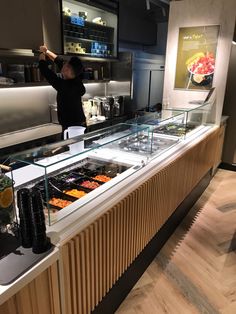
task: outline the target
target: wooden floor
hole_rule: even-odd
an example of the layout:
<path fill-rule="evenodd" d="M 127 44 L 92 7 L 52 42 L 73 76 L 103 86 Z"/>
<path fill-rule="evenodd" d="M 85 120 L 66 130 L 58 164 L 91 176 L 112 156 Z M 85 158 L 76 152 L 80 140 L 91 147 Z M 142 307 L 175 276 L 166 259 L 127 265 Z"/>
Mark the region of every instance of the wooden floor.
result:
<path fill-rule="evenodd" d="M 116 314 L 159 314 L 163 313 L 174 314 L 216 313 L 231 314 L 236 314 L 236 172 L 224 170 L 218 170 L 210 185 L 160 252 L 117 311 Z"/>

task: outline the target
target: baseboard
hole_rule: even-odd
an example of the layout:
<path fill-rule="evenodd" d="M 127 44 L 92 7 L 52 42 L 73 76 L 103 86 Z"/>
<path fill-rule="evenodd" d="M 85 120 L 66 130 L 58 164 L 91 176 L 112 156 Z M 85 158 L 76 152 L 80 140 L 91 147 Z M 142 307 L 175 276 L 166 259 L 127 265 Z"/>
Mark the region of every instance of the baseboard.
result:
<path fill-rule="evenodd" d="M 236 171 L 236 165 L 235 164 L 231 164 L 222 162 L 219 166 L 219 168 L 232 171 Z"/>
<path fill-rule="evenodd" d="M 212 177 L 211 174 L 212 170 L 209 170 L 206 174 L 192 191 L 178 207 L 172 215 L 136 259 L 129 267 L 127 270 L 116 283 L 94 310 L 91 314 L 110 314 L 115 312 L 131 290 L 136 283 L 142 275 L 166 242 L 189 211 L 204 191 L 210 182 Z"/>

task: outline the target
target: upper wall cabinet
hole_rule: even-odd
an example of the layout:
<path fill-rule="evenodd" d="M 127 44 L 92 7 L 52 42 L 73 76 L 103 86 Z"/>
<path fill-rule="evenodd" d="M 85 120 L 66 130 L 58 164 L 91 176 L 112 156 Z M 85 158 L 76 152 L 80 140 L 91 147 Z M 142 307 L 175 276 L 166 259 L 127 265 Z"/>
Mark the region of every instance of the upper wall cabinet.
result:
<path fill-rule="evenodd" d="M 41 2 L 42 18 L 43 30 L 44 42 L 47 46 L 49 50 L 56 52 L 58 54 L 62 54 L 62 46 L 61 25 L 61 12 L 60 1 L 58 0 L 40 0 Z"/>
<path fill-rule="evenodd" d="M 41 13 L 41 5 L 40 1 L 24 0 L 0 0 L 0 49 L 36 49 L 43 41 L 43 33 Z"/>
<path fill-rule="evenodd" d="M 84 0 L 62 0 L 63 14 L 63 23 L 64 53 L 69 55 L 74 54 L 78 54 L 81 56 L 92 58 L 104 58 L 108 59 L 113 58 L 117 58 L 118 44 L 118 38 L 117 34 L 118 26 L 118 1 L 112 0 L 90 0 L 92 1 Z"/>

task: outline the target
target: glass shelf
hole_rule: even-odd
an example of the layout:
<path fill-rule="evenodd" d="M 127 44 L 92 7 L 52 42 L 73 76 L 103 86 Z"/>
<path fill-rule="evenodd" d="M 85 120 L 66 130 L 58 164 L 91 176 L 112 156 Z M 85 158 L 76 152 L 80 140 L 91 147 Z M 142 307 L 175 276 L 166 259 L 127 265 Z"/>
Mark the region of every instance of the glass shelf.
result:
<path fill-rule="evenodd" d="M 183 118 L 183 112 L 179 110 L 180 111 L 172 110 L 163 110 L 159 112 L 145 112 L 139 113 L 139 115 L 133 119 L 127 121 L 128 123 L 135 124 L 145 124 L 151 126 L 156 126 L 164 122 L 178 119 L 179 121 L 179 118 Z"/>
<path fill-rule="evenodd" d="M 180 107 L 170 108 L 166 109 L 167 111 L 184 113 L 184 121 L 183 132 L 186 138 L 201 130 L 204 126 L 209 125 L 214 125 L 216 121 L 215 110 L 215 101 L 208 101 L 210 102 L 205 102 L 202 104 L 188 104 L 188 107 Z"/>
<path fill-rule="evenodd" d="M 76 156 L 82 155 L 87 152 L 93 150 L 124 137 L 130 136 L 130 135 L 145 131 L 148 131 L 148 127 L 144 126 L 139 126 L 121 123 L 116 125 L 82 135 L 65 140 L 60 141 L 55 143 L 38 147 L 14 154 L 11 157 L 12 160 L 19 161 L 24 163 L 36 165 L 40 167 L 46 168 L 57 164 L 63 161 L 69 160 Z M 78 145 L 79 148 L 77 153 L 72 153 L 70 148 L 73 145 Z M 77 144 L 81 144 L 83 146 L 80 146 Z"/>
<path fill-rule="evenodd" d="M 107 42 L 96 40 L 78 37 L 68 36 L 70 35 L 66 35 L 64 36 L 67 40 L 67 38 L 71 40 L 81 41 L 93 43 L 91 42 L 97 42 L 102 44 L 113 45 L 113 43 L 109 42 Z"/>

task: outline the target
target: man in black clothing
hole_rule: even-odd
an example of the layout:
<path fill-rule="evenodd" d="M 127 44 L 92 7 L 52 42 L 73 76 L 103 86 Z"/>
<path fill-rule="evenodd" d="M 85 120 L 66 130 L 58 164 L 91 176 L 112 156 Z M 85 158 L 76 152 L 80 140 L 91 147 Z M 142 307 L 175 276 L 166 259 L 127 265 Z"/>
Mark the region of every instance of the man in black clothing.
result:
<path fill-rule="evenodd" d="M 82 126 L 86 127 L 86 119 L 83 111 L 81 97 L 85 94 L 85 90 L 86 91 L 81 79 L 83 68 L 81 61 L 78 57 L 73 57 L 67 62 L 65 64 L 63 59 L 52 52 L 48 50 L 46 46 L 40 46 L 39 67 L 41 73 L 57 92 L 57 105 L 58 119 L 64 131 L 66 129 L 70 126 Z M 61 72 L 62 78 L 57 76 L 48 66 L 46 59 L 47 56 L 50 59 L 57 65 Z"/>

